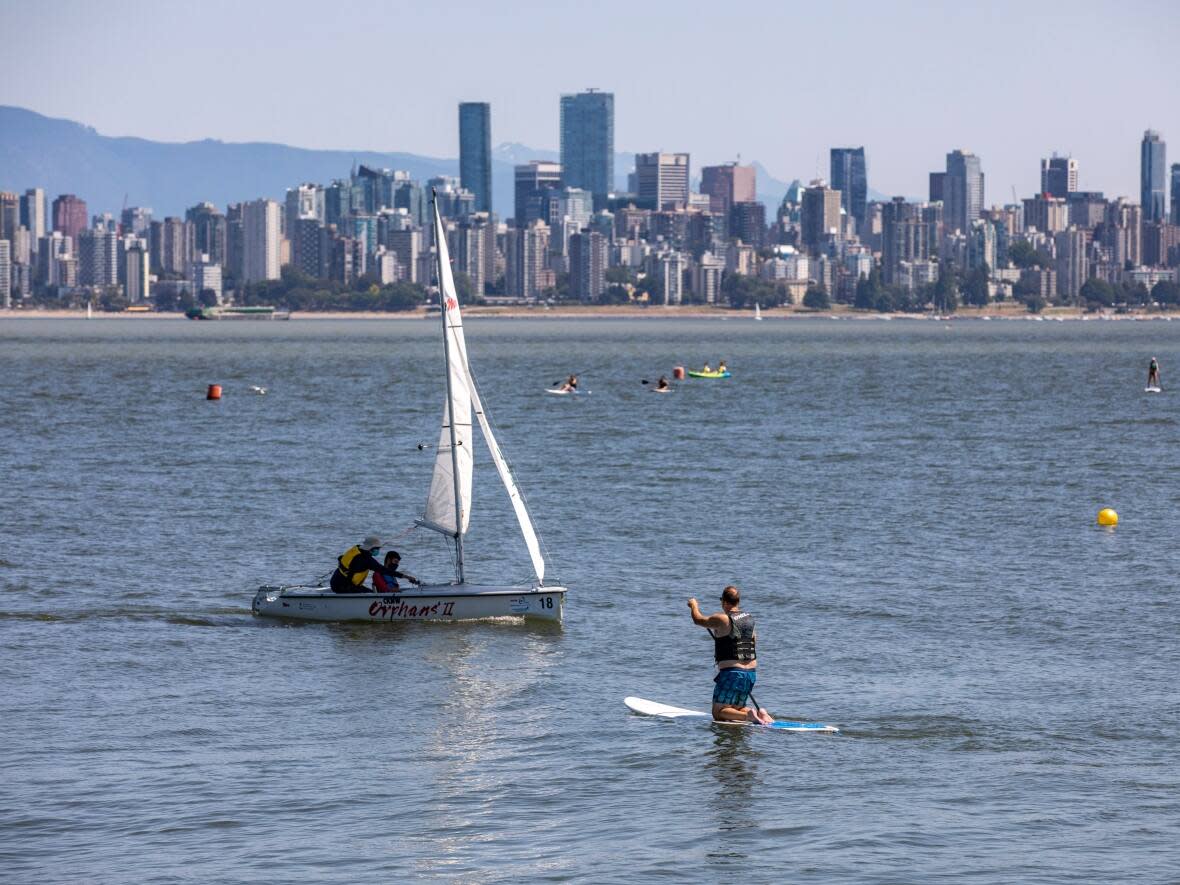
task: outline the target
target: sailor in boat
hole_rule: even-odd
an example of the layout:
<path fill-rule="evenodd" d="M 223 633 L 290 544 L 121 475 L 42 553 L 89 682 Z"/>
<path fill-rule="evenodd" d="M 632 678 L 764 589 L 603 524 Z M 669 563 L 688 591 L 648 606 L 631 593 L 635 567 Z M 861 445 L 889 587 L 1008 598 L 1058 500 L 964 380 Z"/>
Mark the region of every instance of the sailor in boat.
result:
<path fill-rule="evenodd" d="M 571 374 L 559 389 L 562 392 L 576 392 L 577 390 L 578 380 L 576 375 Z"/>
<path fill-rule="evenodd" d="M 728 371 L 726 362 L 723 358 L 719 363 L 718 370 L 717 368 L 718 373 L 724 373 Z"/>
<path fill-rule="evenodd" d="M 702 370 L 701 369 L 702 373 L 712 373 L 713 370 L 709 362 L 706 362 Z"/>
<path fill-rule="evenodd" d="M 396 593 L 399 588 L 398 577 L 417 585 L 421 584 L 419 580 L 410 574 L 398 570 L 400 565 L 400 554 L 395 551 L 388 551 L 385 556 L 383 568 L 373 572 L 373 590 L 380 594 Z"/>
<path fill-rule="evenodd" d="M 1148 387 L 1159 387 L 1160 385 L 1159 367 L 1156 358 L 1152 356 L 1149 366 L 1149 372 L 1147 384 Z"/>
<path fill-rule="evenodd" d="M 370 592 L 363 584 L 370 571 L 379 572 L 383 567 L 382 563 L 376 558 L 380 551 L 381 541 L 376 535 L 367 535 L 361 543 L 350 548 L 338 558 L 338 566 L 332 574 L 330 584 L 332 591 L 336 593 L 361 593 Z"/>
<path fill-rule="evenodd" d="M 695 598 L 689 599 L 688 604 L 693 622 L 707 629 L 714 640 L 714 655 L 718 673 L 714 680 L 712 715 L 715 720 L 728 721 L 749 721 L 768 725 L 773 719 L 765 709 L 746 706 L 756 679 L 756 634 L 753 614 L 740 610 L 740 591 L 733 585 L 725 587 L 721 597 L 722 611 L 709 616 L 703 616 Z"/>

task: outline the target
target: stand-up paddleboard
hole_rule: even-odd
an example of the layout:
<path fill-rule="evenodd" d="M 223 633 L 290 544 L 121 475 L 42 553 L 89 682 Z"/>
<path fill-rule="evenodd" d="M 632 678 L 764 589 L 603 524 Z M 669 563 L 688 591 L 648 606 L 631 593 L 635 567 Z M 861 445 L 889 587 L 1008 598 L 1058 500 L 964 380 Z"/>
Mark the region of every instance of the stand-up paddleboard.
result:
<path fill-rule="evenodd" d="M 1158 386 L 1149 386 L 1145 388 L 1145 392 L 1150 393 L 1159 393 L 1163 390 Z"/>
<path fill-rule="evenodd" d="M 627 707 L 637 713 L 665 718 L 688 718 L 712 721 L 719 725 L 742 726 L 753 726 L 757 723 L 747 722 L 729 722 L 712 720 L 711 714 L 663 704 L 635 697 L 628 697 L 623 700 Z M 803 733 L 840 733 L 838 728 L 824 723 L 789 721 L 776 721 L 765 727 L 775 729 Z"/>

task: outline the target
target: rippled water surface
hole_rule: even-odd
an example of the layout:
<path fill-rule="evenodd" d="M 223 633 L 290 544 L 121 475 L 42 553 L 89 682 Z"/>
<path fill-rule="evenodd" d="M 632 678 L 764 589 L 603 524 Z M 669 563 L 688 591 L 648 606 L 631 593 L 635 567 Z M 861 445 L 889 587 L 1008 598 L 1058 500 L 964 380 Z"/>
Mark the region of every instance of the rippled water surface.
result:
<path fill-rule="evenodd" d="M 407 529 L 425 501 L 431 454 L 442 407 L 441 343 L 435 323 L 408 320 L 223 324 L 158 321 L 0 321 L 0 880 L 16 882 L 359 882 L 415 878 L 463 881 L 1076 882 L 1180 881 L 1180 545 L 1180 323 L 467 320 L 472 367 L 546 544 L 551 574 L 571 587 L 563 628 L 514 623 L 293 625 L 253 618 L 248 602 L 256 584 L 318 577 L 365 532 L 394 537 L 410 572 L 448 579 L 450 559 L 437 538 Z M 727 582 L 738 583 L 759 624 L 759 699 L 780 716 L 839 723 L 840 737 L 804 736 L 636 717 L 621 704 L 628 693 L 707 710 L 712 646 L 686 615 L 688 596 L 714 603 Z M 527 558 L 493 468 L 480 452 L 468 552 L 473 577 L 501 580 L 527 576 Z M 735 373 L 729 382 L 692 381 L 656 397 L 639 381 L 722 357 Z M 573 400 L 541 393 L 572 370 L 593 395 Z M 1165 393 L 1142 393 L 1149 357 L 1160 358 Z M 1093 525 L 1102 506 L 1120 511 L 1117 531 Z M 209 382 L 223 384 L 224 400 L 205 402 Z"/>

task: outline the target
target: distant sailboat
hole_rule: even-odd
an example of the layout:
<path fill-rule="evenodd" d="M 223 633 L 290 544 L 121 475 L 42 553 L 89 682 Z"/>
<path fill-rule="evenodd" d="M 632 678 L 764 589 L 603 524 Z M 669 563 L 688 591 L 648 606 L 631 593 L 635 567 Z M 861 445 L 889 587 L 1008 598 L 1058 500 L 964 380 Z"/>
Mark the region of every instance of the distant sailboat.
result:
<path fill-rule="evenodd" d="M 761 312 L 760 305 L 757 301 L 755 304 L 755 313 L 754 320 L 759 321 L 763 320 Z"/>
<path fill-rule="evenodd" d="M 92 318 L 92 306 L 89 300 L 87 304 L 86 315 L 87 320 Z"/>
<path fill-rule="evenodd" d="M 262 586 L 254 595 L 253 610 L 259 615 L 325 621 L 456 620 L 511 616 L 561 621 L 566 587 L 543 584 L 545 564 L 535 530 L 511 471 L 495 439 L 468 364 L 463 327 L 448 252 L 446 237 L 435 201 L 434 225 L 446 371 L 446 398 L 435 462 L 423 517 L 415 522 L 452 540 L 455 548 L 456 580 L 449 584 L 425 585 L 401 590 L 391 595 L 377 595 L 371 592 L 338 594 L 326 586 Z M 535 580 L 525 586 L 467 584 L 463 540 L 469 524 L 473 470 L 473 410 L 498 473 L 506 489 L 533 566 Z"/>

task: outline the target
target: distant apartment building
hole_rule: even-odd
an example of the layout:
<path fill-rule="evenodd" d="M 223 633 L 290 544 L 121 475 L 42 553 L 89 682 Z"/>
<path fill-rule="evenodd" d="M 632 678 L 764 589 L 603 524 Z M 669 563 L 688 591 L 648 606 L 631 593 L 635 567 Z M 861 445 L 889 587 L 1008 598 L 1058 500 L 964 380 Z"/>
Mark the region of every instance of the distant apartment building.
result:
<path fill-rule="evenodd" d="M 834 231 L 838 233 L 841 226 L 841 192 L 829 187 L 823 179 L 816 179 L 802 192 L 801 219 L 801 239 L 803 244 L 811 250 L 816 250 L 828 234 Z"/>
<path fill-rule="evenodd" d="M 211 291 L 219 305 L 223 299 L 223 278 L 221 265 L 212 261 L 210 256 L 206 254 L 197 254 L 191 264 L 189 275 L 194 293 L 199 296 L 202 292 Z"/>
<path fill-rule="evenodd" d="M 563 172 L 561 164 L 544 161 L 531 161 L 530 163 L 517 165 L 514 171 L 514 215 L 516 227 L 521 230 L 534 221 L 547 219 L 549 192 L 561 189 Z"/>
<path fill-rule="evenodd" d="M 120 216 L 121 231 L 124 235 L 129 234 L 140 237 L 145 237 L 149 234 L 153 211 L 150 207 L 131 206 L 123 209 Z"/>
<path fill-rule="evenodd" d="M 767 233 L 766 216 L 766 207 L 763 203 L 742 201 L 736 203 L 731 207 L 728 226 L 730 237 L 760 249 L 765 243 Z"/>
<path fill-rule="evenodd" d="M 150 260 L 147 243 L 139 237 L 131 236 L 121 240 L 120 278 L 124 288 L 124 293 L 128 303 L 137 305 L 145 303 L 150 300 Z"/>
<path fill-rule="evenodd" d="M 1090 238 L 1087 231 L 1074 227 L 1055 234 L 1057 285 L 1056 291 L 1058 295 L 1070 300 L 1076 299 L 1082 287 L 1088 278 L 1088 266 L 1087 255 Z"/>
<path fill-rule="evenodd" d="M 956 149 L 946 155 L 946 169 L 943 181 L 943 201 L 945 209 L 944 225 L 948 232 L 956 230 L 968 232 L 972 222 L 980 217 L 984 201 L 984 175 L 979 158 L 970 152 Z"/>
<path fill-rule="evenodd" d="M 42 188 L 31 188 L 26 190 L 20 201 L 20 223 L 29 230 L 34 245 L 48 232 L 46 194 Z"/>
<path fill-rule="evenodd" d="M 16 193 L 0 191 L 0 239 L 5 239 L 11 241 L 20 225 L 20 199 Z"/>
<path fill-rule="evenodd" d="M 896 197 L 883 206 L 883 224 L 882 277 L 887 284 L 899 284 L 902 263 L 928 259 L 930 255 L 930 226 L 923 216 L 923 206 L 908 202 L 902 197 Z"/>
<path fill-rule="evenodd" d="M 240 282 L 245 284 L 267 280 L 278 279 L 280 275 L 280 208 L 278 202 L 268 199 L 242 203 L 243 273 Z"/>
<path fill-rule="evenodd" d="M 637 197 L 641 203 L 655 210 L 682 207 L 688 204 L 690 165 L 689 153 L 645 153 L 636 155 Z"/>
<path fill-rule="evenodd" d="M 1042 193 L 1023 200 L 1024 214 L 1024 225 L 1026 229 L 1034 228 L 1039 231 L 1051 234 L 1063 231 L 1069 226 L 1069 211 L 1067 201 L 1062 197 Z"/>
<path fill-rule="evenodd" d="M 586 302 L 596 301 L 606 289 L 605 275 L 609 260 L 608 240 L 598 231 L 585 231 L 571 235 L 569 243 L 570 287 L 570 297 Z"/>
<path fill-rule="evenodd" d="M 53 229 L 69 237 L 75 242 L 82 231 L 88 228 L 89 222 L 86 202 L 71 194 L 63 194 L 53 201 L 52 221 Z"/>
<path fill-rule="evenodd" d="M 709 196 L 709 210 L 725 219 L 729 218 L 733 206 L 738 203 L 752 203 L 756 201 L 756 169 L 752 166 L 740 166 L 736 162 L 722 165 L 701 167 L 701 193 Z"/>
<path fill-rule="evenodd" d="M 187 253 L 191 261 L 196 262 L 201 255 L 207 255 L 211 262 L 221 265 L 226 263 L 226 238 L 227 234 L 226 219 L 211 202 L 203 202 L 185 211 L 186 233 L 189 238 Z"/>
<path fill-rule="evenodd" d="M 1041 159 L 1041 181 L 1040 194 L 1066 199 L 1072 193 L 1078 191 L 1078 163 L 1073 157 L 1059 157 L 1055 154 L 1051 157 Z"/>
<path fill-rule="evenodd" d="M 115 232 L 102 229 L 86 229 L 81 232 L 78 239 L 78 285 L 106 288 L 117 285 L 119 280 L 118 257 L 118 238 Z"/>
<path fill-rule="evenodd" d="M 547 261 L 550 231 L 548 225 L 536 219 L 523 229 L 510 228 L 507 235 L 507 249 L 506 286 L 509 295 L 528 300 L 536 300 L 547 285 L 552 272 L 548 270 Z"/>
<path fill-rule="evenodd" d="M 840 191 L 842 205 L 847 215 L 855 219 L 858 225 L 863 224 L 867 216 L 867 173 L 864 146 L 853 148 L 831 148 L 830 153 L 830 172 L 831 188 Z"/>
<path fill-rule="evenodd" d="M 0 308 L 10 309 L 12 301 L 11 297 L 13 278 L 13 263 L 11 257 L 11 243 L 7 240 L 0 237 Z"/>
<path fill-rule="evenodd" d="M 1159 133 L 1153 130 L 1146 130 L 1141 143 L 1141 203 L 1144 221 L 1161 221 L 1166 219 L 1166 145 Z"/>
<path fill-rule="evenodd" d="M 474 195 L 474 211 L 488 213 L 492 212 L 491 135 L 490 104 L 485 102 L 461 102 L 459 107 L 460 182 L 462 187 Z"/>
<path fill-rule="evenodd" d="M 1180 164 L 1173 164 L 1170 169 L 1171 173 L 1170 182 L 1170 195 L 1171 199 L 1170 210 L 1170 219 L 1172 224 L 1176 225 L 1180 225 Z"/>
<path fill-rule="evenodd" d="M 454 256 L 456 271 L 466 274 L 471 281 L 473 294 L 479 298 L 496 279 L 496 229 L 489 212 L 475 212 L 462 219 L 457 226 Z"/>
<path fill-rule="evenodd" d="M 560 157 L 563 174 L 563 181 L 566 186 L 583 189 L 591 194 L 597 207 L 603 207 L 608 194 L 614 191 L 614 94 L 591 89 L 583 93 L 563 95 L 560 100 Z"/>

